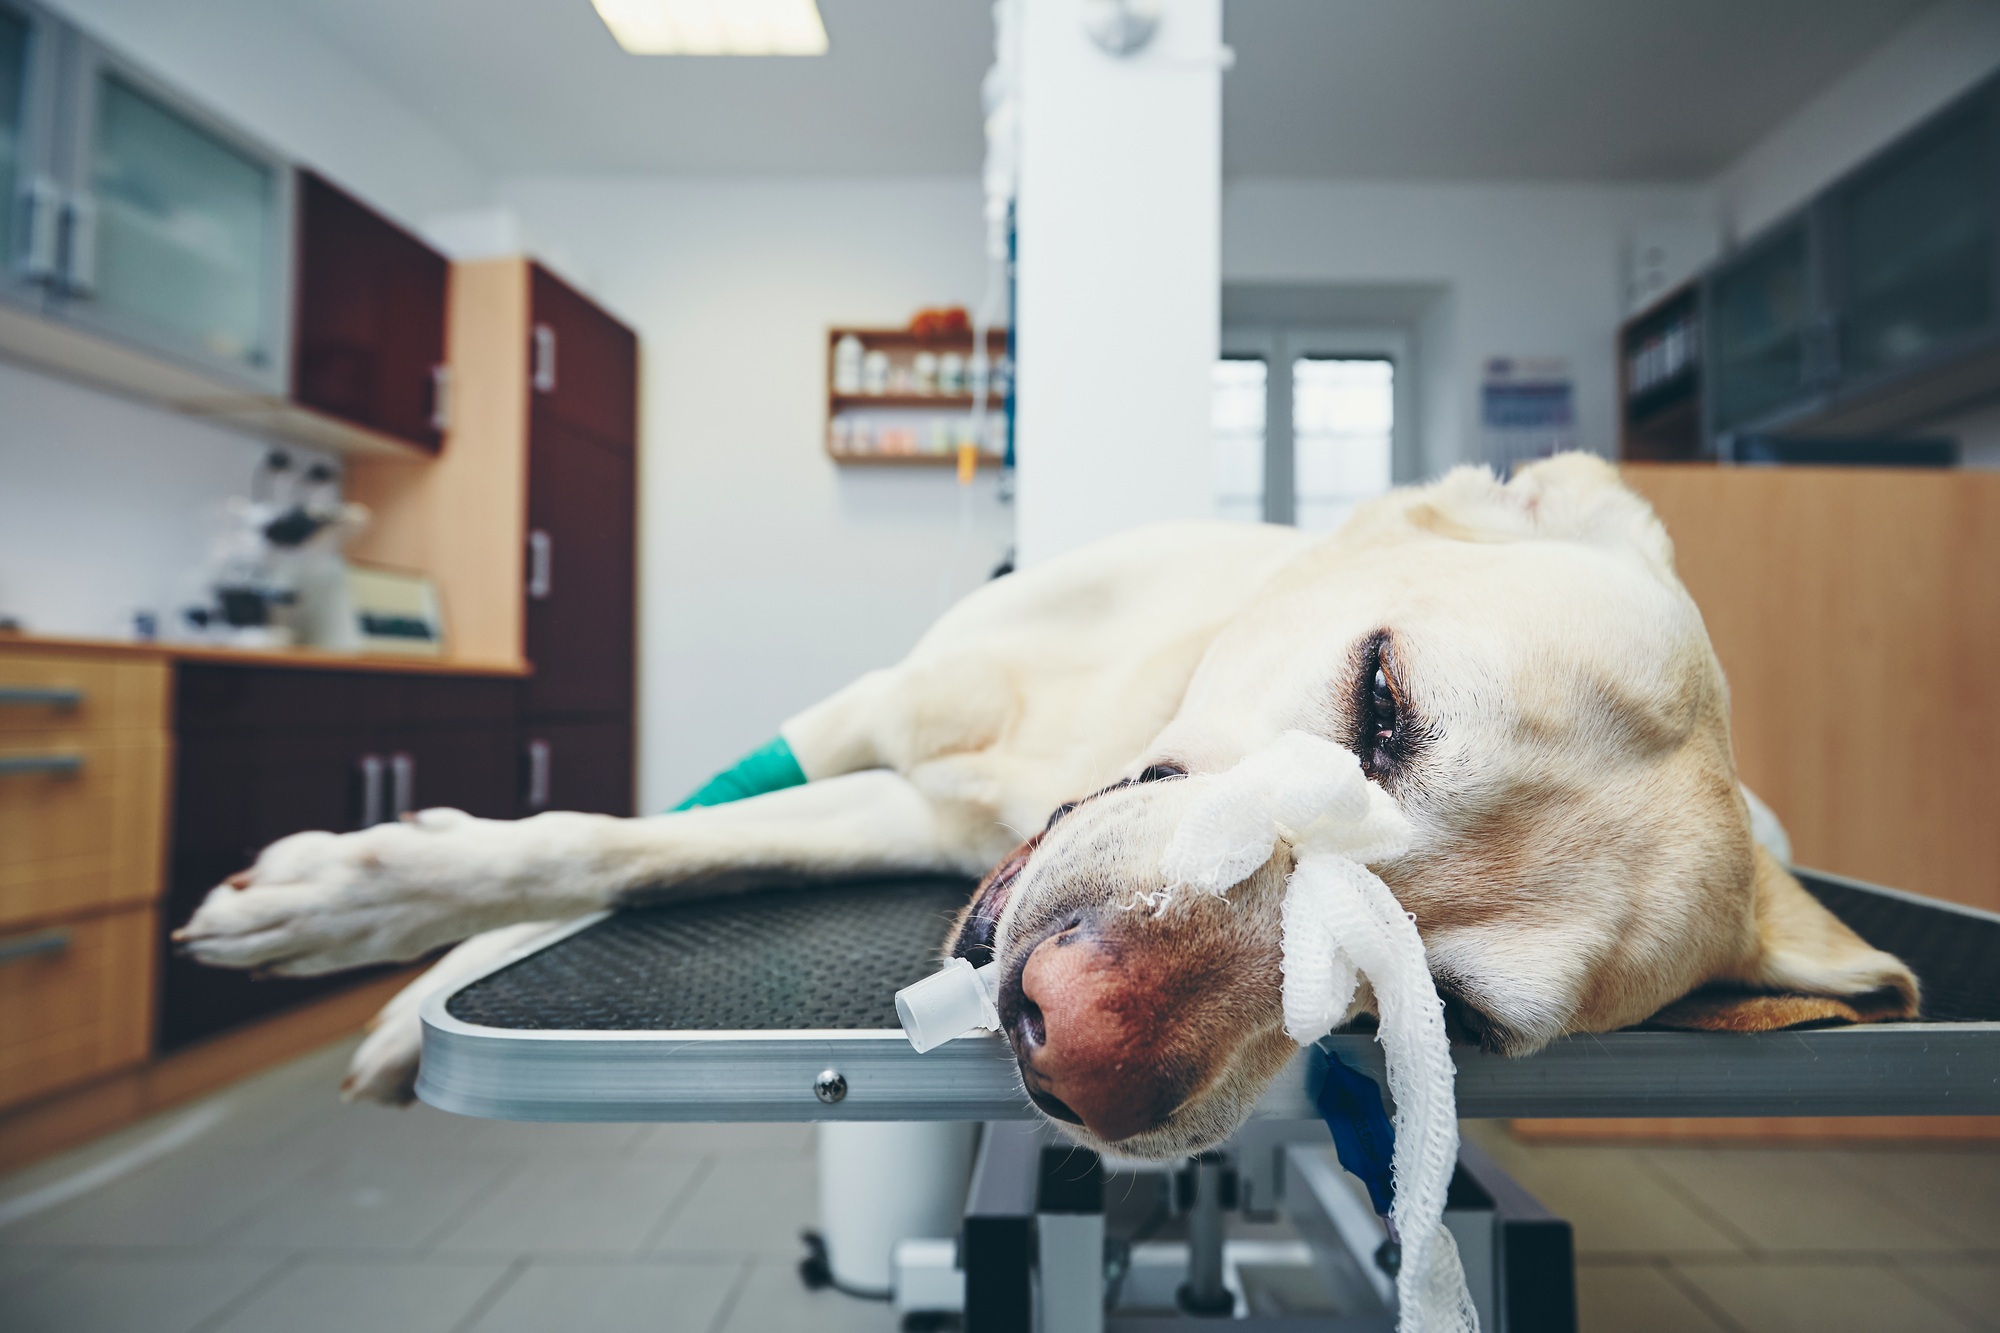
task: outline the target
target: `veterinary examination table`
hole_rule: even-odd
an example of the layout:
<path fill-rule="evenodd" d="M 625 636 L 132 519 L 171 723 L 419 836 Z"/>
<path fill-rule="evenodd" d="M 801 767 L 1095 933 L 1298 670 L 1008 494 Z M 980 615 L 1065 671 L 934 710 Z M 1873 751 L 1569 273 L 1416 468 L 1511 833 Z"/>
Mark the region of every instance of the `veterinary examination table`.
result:
<path fill-rule="evenodd" d="M 1003 1040 L 982 1033 L 918 1056 L 897 1025 L 892 994 L 931 971 L 950 922 L 971 891 L 964 880 L 905 881 L 761 893 L 595 916 L 530 945 L 459 988 L 427 1001 L 419 1096 L 445 1111 L 496 1118 L 559 1121 L 995 1120 L 1033 1117 Z M 1635 1030 L 1569 1037 L 1525 1060 L 1456 1049 L 1458 1109 L 1463 1118 L 2000 1114 L 2000 916 L 1803 870 L 1805 886 L 1870 943 L 1903 957 L 1923 983 L 1924 1021 L 1743 1034 Z M 1304 1052 L 1260 1103 L 1260 1116 L 1314 1120 Z M 1381 1079 L 1382 1053 L 1369 1032 L 1330 1035 L 1325 1046 Z"/>
<path fill-rule="evenodd" d="M 1227 1147 L 1179 1170 L 1171 1187 L 1187 1221 L 1186 1244 L 1128 1243 L 1106 1233 L 1100 1182 L 1090 1203 L 1075 1206 L 1079 1160 L 1101 1182 L 1096 1158 L 1061 1146 L 1035 1118 L 1001 1038 L 980 1033 L 917 1055 L 896 1023 L 894 991 L 930 973 L 950 923 L 973 887 L 965 880 L 908 880 L 742 895 L 593 916 L 530 944 L 425 1006 L 420 1097 L 445 1111 L 496 1118 L 551 1121 L 987 1121 L 957 1244 L 939 1253 L 958 1294 L 940 1308 L 962 1312 L 966 1333 L 1137 1333 L 1183 1326 L 1188 1313 L 1232 1313 L 1243 1330 L 1387 1333 L 1395 1327 L 1393 1265 L 1380 1223 L 1335 1163 L 1313 1100 L 1314 1053 L 1302 1052 Z M 2000 1114 L 2000 917 L 1813 872 L 1799 872 L 1805 885 L 1864 938 L 1908 961 L 1923 983 L 1924 1021 L 1742 1035 L 1642 1030 L 1570 1037 L 1524 1060 L 1456 1047 L 1458 1111 L 1463 1118 Z M 1469 1144 L 1463 1145 L 1445 1216 L 1466 1262 L 1468 1287 L 1488 1333 L 1575 1333 L 1576 1311 L 1571 1231 Z M 1338 1316 L 1259 1316 L 1250 1289 L 1249 1243 L 1224 1240 L 1224 1212 L 1290 1222 L 1319 1284 Z M 1368 1031 L 1334 1033 L 1321 1044 L 1384 1083 L 1381 1049 Z M 1180 1315 L 1121 1314 L 1119 1302 L 1150 1282 Z"/>

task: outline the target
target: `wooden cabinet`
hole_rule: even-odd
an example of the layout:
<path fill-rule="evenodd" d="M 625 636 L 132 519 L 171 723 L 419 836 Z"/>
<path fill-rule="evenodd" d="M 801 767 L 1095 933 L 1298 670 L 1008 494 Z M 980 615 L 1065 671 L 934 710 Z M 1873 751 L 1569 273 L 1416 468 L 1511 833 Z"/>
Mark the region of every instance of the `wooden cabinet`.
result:
<path fill-rule="evenodd" d="M 1711 451 L 1731 456 L 1731 440 L 1773 436 L 1801 439 L 1903 439 L 1938 417 L 1990 396 L 2000 385 L 2000 77 L 1974 88 L 1714 267 L 1702 283 L 1703 329 L 1707 366 L 1706 434 Z"/>
<path fill-rule="evenodd" d="M 526 685 L 526 710 L 530 715 L 628 714 L 631 710 L 634 639 L 635 518 L 632 455 L 537 406 L 531 415 L 528 474 L 528 567 L 526 579 L 525 649 L 534 671 Z"/>
<path fill-rule="evenodd" d="M 527 567 L 524 580 L 524 648 L 533 669 L 525 687 L 522 721 L 528 807 L 633 814 L 632 754 L 636 547 L 636 338 L 623 325 L 537 265 L 530 268 L 530 402 L 527 417 Z"/>
<path fill-rule="evenodd" d="M 537 263 L 528 266 L 531 324 L 528 347 L 532 400 L 545 417 L 568 424 L 613 449 L 630 454 L 636 444 L 637 366 L 637 335 Z"/>
<path fill-rule="evenodd" d="M 147 1054 L 153 1010 L 154 913 L 161 886 L 168 758 L 168 668 L 164 662 L 0 645 L 0 1107 L 14 1106 L 53 1089 L 139 1061 Z"/>
<path fill-rule="evenodd" d="M 450 368 L 463 408 L 453 426 L 450 445 L 434 464 L 357 459 L 348 472 L 348 493 L 374 509 L 377 521 L 353 546 L 355 558 L 427 571 L 438 580 L 447 610 L 452 654 L 476 661 L 524 662 L 532 669 L 523 690 L 519 753 L 506 770 L 519 778 L 518 796 L 526 810 L 557 808 L 632 814 L 637 496 L 637 339 L 629 329 L 545 270 L 522 258 L 456 265 L 451 283 Z"/>
<path fill-rule="evenodd" d="M 0 1108 L 11 1107 L 88 1078 L 137 1063 L 148 1055 L 156 928 L 152 906 L 55 922 L 30 931 L 0 933 Z"/>
<path fill-rule="evenodd" d="M 430 247 L 317 174 L 299 172 L 297 299 L 294 331 L 292 393 L 295 402 L 436 453 L 442 444 L 448 393 L 444 380 L 448 261 Z"/>
<path fill-rule="evenodd" d="M 317 670 L 184 662 L 177 671 L 177 748 L 171 870 L 163 921 L 170 928 L 185 921 L 209 890 L 275 839 L 304 830 L 350 831 L 427 806 L 452 806 L 483 817 L 508 818 L 517 813 L 514 719 L 520 682 L 508 677 L 400 673 L 389 669 Z M 351 975 L 316 981 L 254 981 L 242 974 L 202 968 L 170 955 L 164 964 L 158 1047 L 163 1051 L 349 984 Z"/>
<path fill-rule="evenodd" d="M 523 783 L 525 815 L 547 810 L 568 810 L 626 815 L 633 813 L 634 730 L 626 716 L 614 715 L 596 719 L 571 720 L 547 717 L 525 721 L 522 730 L 524 765 Z"/>

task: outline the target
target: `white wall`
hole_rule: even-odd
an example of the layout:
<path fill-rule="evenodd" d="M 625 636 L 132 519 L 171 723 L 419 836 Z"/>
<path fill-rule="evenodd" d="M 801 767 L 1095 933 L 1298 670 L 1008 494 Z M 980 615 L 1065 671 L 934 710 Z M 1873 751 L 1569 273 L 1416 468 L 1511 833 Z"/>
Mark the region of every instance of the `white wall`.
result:
<path fill-rule="evenodd" d="M 250 478 L 266 446 L 201 422 L 151 409 L 0 361 L 0 574 L 0 615 L 15 617 L 29 630 L 50 634 L 130 638 L 134 610 L 153 610 L 163 626 L 197 591 L 196 580 L 226 496 L 248 494 Z"/>
<path fill-rule="evenodd" d="M 1490 356 L 1558 356 L 1569 360 L 1575 381 L 1579 442 L 1608 455 L 1616 446 L 1614 334 L 1622 311 L 1625 254 L 1634 229 L 1661 221 L 1712 218 L 1712 195 L 1702 186 L 1547 185 L 1239 180 L 1224 185 L 1221 271 L 1225 282 L 1305 282 L 1339 284 L 1414 284 L 1444 288 L 1420 329 L 1425 361 L 1422 456 L 1427 475 L 1479 457 L 1479 386 L 1483 361 Z"/>
<path fill-rule="evenodd" d="M 1034 0 L 1022 13 L 1016 322 L 1019 330 L 1017 385 L 1021 559 L 1027 565 L 1135 525 L 1166 519 L 1206 517 L 1212 511 L 1208 398 L 1219 332 L 1218 193 L 1221 174 L 1220 0 L 1170 0 L 1161 6 L 1160 34 L 1142 51 L 1124 59 L 1107 55 L 1085 34 L 1082 0 Z"/>
<path fill-rule="evenodd" d="M 1735 240 L 1747 239 L 2000 66 L 2000 5 L 1988 0 L 1949 0 L 1922 13 L 1912 24 L 1751 147 L 1719 176 L 1716 183 L 1723 216 Z"/>
<path fill-rule="evenodd" d="M 901 325 L 920 306 L 976 300 L 983 274 L 980 194 L 976 180 L 774 182 L 598 179 L 504 181 L 500 193 L 533 234 L 559 237 L 593 277 L 606 305 L 637 328 L 642 344 L 641 809 L 660 809 L 770 735 L 786 716 L 905 651 L 951 596 L 982 579 L 1005 544 L 1009 525 L 987 473 L 964 500 L 948 468 L 838 468 L 824 456 L 826 328 L 841 324 Z M 960 513 L 970 515 L 970 538 L 959 548 Z"/>

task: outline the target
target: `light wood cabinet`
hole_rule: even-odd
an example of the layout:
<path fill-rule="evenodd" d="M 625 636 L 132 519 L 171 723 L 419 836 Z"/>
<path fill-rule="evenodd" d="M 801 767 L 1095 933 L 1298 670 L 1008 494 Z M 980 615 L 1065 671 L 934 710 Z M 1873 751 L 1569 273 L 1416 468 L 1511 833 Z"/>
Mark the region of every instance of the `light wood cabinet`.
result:
<path fill-rule="evenodd" d="M 164 661 L 8 651 L 0 654 L 0 930 L 114 906 L 152 903 L 161 892 L 167 772 L 171 754 L 168 713 L 168 667 Z"/>
<path fill-rule="evenodd" d="M 2000 910 L 2000 823 L 1990 812 L 2000 773 L 2000 474 L 1957 471 L 1723 467 L 1628 464 L 1625 478 L 1651 501 L 1675 543 L 1677 569 L 1699 607 L 1729 684 L 1739 774 L 1785 821 L 1798 863 L 1990 910 Z"/>
<path fill-rule="evenodd" d="M 95 1076 L 140 1063 L 148 1054 L 151 1033 L 156 912 L 150 906 L 59 922 L 26 931 L 0 933 L 0 1108 L 10 1107 Z"/>
<path fill-rule="evenodd" d="M 426 572 L 440 584 L 453 658 L 482 663 L 526 663 L 533 671 L 523 693 L 521 729 L 524 810 L 557 809 L 632 814 L 637 496 L 637 340 L 632 331 L 546 270 L 524 258 L 461 263 L 452 269 L 448 356 L 458 406 L 447 446 L 435 463 L 385 458 L 356 459 L 347 473 L 347 494 L 371 507 L 373 522 L 350 548 L 355 559 Z"/>

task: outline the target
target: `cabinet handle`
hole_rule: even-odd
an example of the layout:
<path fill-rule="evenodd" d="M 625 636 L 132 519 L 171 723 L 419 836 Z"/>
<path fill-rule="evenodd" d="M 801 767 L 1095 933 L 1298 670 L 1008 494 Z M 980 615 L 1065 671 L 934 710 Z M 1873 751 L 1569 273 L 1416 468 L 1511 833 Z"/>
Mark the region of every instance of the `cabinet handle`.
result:
<path fill-rule="evenodd" d="M 47 753 L 43 754 L 14 754 L 0 755 L 0 776 L 46 775 L 71 776 L 78 774 L 84 766 L 84 756 L 79 753 Z"/>
<path fill-rule="evenodd" d="M 391 804 L 389 819 L 399 819 L 411 813 L 414 807 L 415 760 L 407 753 L 397 752 L 388 759 L 391 783 Z"/>
<path fill-rule="evenodd" d="M 549 324 L 537 323 L 532 329 L 533 351 L 532 385 L 536 392 L 551 393 L 555 391 L 557 382 L 557 340 L 555 331 Z"/>
<path fill-rule="evenodd" d="M 94 197 L 87 193 L 78 192 L 71 195 L 65 210 L 66 232 L 63 260 L 63 286 L 70 295 L 87 296 L 93 294 L 95 283 L 97 208 Z"/>
<path fill-rule="evenodd" d="M 48 176 L 36 176 L 23 190 L 22 199 L 25 242 L 22 250 L 21 271 L 29 280 L 44 281 L 57 277 L 60 252 L 61 192 L 56 182 Z"/>
<path fill-rule="evenodd" d="M 529 567 L 527 582 L 527 595 L 532 599 L 541 600 L 549 597 L 552 590 L 552 537 L 544 530 L 531 530 L 528 535 Z"/>
<path fill-rule="evenodd" d="M 0 706 L 34 707 L 39 706 L 59 710 L 73 710 L 82 704 L 86 695 L 79 688 L 60 686 L 0 686 Z"/>
<path fill-rule="evenodd" d="M 381 823 L 384 797 L 384 763 L 378 755 L 367 754 L 361 756 L 358 761 L 361 790 L 359 828 L 366 829 Z"/>
<path fill-rule="evenodd" d="M 528 763 L 526 805 L 531 810 L 545 810 L 550 802 L 552 748 L 546 740 L 530 740 L 527 745 L 527 759 Z"/>
<path fill-rule="evenodd" d="M 72 943 L 72 934 L 66 929 L 50 929 L 0 940 L 0 966 L 65 953 Z"/>
<path fill-rule="evenodd" d="M 431 369 L 432 395 L 432 408 L 429 422 L 433 430 L 443 433 L 450 428 L 452 412 L 451 393 L 451 369 L 443 364 L 436 364 Z"/>

